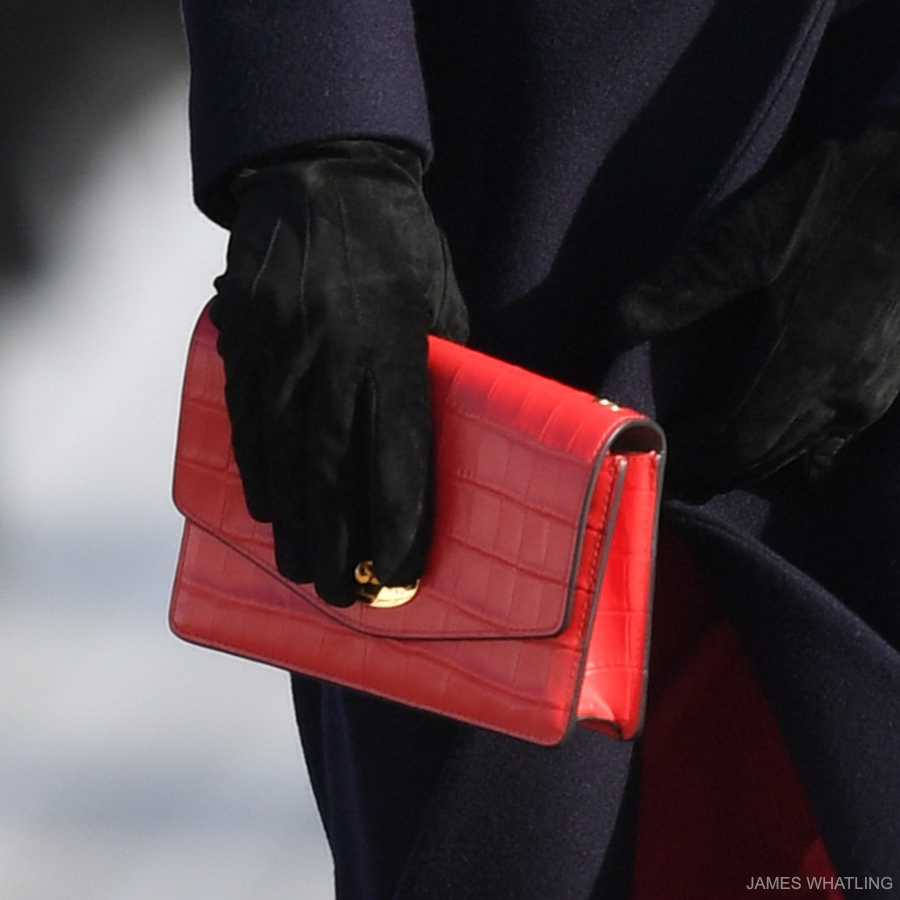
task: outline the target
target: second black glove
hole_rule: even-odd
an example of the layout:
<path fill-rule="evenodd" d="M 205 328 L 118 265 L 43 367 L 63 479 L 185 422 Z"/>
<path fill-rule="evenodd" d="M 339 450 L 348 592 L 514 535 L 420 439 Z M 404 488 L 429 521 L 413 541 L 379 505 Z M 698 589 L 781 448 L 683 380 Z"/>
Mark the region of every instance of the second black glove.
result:
<path fill-rule="evenodd" d="M 711 222 L 694 245 L 670 257 L 654 278 L 638 286 L 618 303 L 619 329 L 625 343 L 633 343 L 673 332 L 729 304 L 752 302 L 762 311 L 755 327 L 738 336 L 730 350 L 733 360 L 707 375 L 729 387 L 722 402 L 689 418 L 663 423 L 670 437 L 669 486 L 678 494 L 699 500 L 767 476 L 795 460 L 803 459 L 806 473 L 816 479 L 826 473 L 840 447 L 883 415 L 900 393 L 900 127 L 875 123 L 854 139 L 828 141 L 778 175 L 767 179 Z"/>

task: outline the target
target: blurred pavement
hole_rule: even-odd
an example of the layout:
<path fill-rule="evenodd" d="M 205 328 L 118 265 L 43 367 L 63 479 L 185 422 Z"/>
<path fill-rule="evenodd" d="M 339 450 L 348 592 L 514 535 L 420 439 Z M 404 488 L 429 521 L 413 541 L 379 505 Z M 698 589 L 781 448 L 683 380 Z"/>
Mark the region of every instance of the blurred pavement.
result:
<path fill-rule="evenodd" d="M 59 250 L 39 278 L 2 288 L 10 301 L 0 309 L 0 898 L 18 900 L 330 900 L 330 862 L 304 773 L 285 674 L 180 643 L 167 630 L 167 604 L 181 525 L 170 501 L 171 462 L 183 360 L 190 329 L 222 264 L 226 235 L 202 219 L 190 204 L 184 82 L 180 77 L 132 114 L 97 156 L 85 188 L 55 217 Z"/>

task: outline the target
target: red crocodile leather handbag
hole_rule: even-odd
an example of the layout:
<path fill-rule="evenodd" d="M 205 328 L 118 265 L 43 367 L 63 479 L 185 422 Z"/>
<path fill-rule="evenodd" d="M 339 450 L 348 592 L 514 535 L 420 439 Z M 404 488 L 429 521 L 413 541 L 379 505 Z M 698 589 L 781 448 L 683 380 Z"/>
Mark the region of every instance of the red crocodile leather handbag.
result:
<path fill-rule="evenodd" d="M 644 416 L 469 349 L 432 337 L 430 359 L 436 438 L 435 532 L 426 572 L 412 601 L 400 606 L 361 602 L 345 609 L 326 605 L 309 586 L 286 581 L 275 569 L 270 527 L 249 518 L 230 447 L 230 428 L 223 396 L 223 367 L 215 349 L 216 330 L 205 314 L 196 326 L 187 363 L 175 467 L 174 500 L 186 521 L 170 610 L 171 630 L 190 642 L 265 662 L 544 745 L 559 744 L 577 723 L 627 740 L 639 733 L 645 704 L 651 597 L 664 441 L 659 428 Z"/>

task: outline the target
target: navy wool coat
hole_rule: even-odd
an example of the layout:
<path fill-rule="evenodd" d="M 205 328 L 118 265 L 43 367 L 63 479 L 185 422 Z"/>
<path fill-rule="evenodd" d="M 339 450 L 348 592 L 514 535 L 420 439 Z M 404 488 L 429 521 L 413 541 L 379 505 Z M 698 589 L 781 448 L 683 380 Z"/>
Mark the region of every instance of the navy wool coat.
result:
<path fill-rule="evenodd" d="M 232 207 L 226 185 L 242 165 L 280 159 L 306 141 L 358 136 L 399 139 L 414 144 L 428 161 L 426 192 L 448 238 L 473 321 L 473 342 L 485 349 L 668 419 L 703 400 L 730 371 L 721 349 L 741 327 L 742 313 L 616 357 L 605 345 L 603 321 L 611 301 L 695 232 L 717 205 L 767 168 L 824 138 L 851 132 L 884 107 L 900 106 L 900 5 L 894 0 L 569 0 L 183 0 L 192 71 L 190 114 L 196 202 L 209 216 L 227 226 Z M 583 732 L 557 750 L 537 748 L 296 678 L 295 697 L 306 757 L 335 860 L 338 897 L 365 900 L 493 898 L 500 900 L 598 900 L 616 897 L 729 897 L 749 889 L 752 879 L 832 871 L 849 895 L 877 879 L 878 897 L 900 893 L 900 450 L 900 409 L 896 408 L 847 448 L 834 477 L 814 492 L 786 473 L 699 506 L 666 501 L 660 606 L 671 625 L 656 635 L 682 634 L 682 671 L 716 633 L 726 670 L 743 654 L 745 675 L 697 679 L 679 704 L 651 703 L 645 742 L 632 746 Z M 678 571 L 687 553 L 703 573 L 694 591 Z M 787 796 L 804 807 L 802 828 L 778 803 Z M 749 751 L 765 720 L 769 757 Z M 747 850 L 751 863 L 727 862 Z"/>

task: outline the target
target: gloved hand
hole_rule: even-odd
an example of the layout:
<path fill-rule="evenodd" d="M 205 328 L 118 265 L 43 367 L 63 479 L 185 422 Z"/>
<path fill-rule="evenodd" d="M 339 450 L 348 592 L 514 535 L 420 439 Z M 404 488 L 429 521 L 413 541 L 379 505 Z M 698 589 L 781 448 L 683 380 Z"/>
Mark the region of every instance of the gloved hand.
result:
<path fill-rule="evenodd" d="M 763 310 L 755 333 L 746 333 L 747 346 L 735 348 L 736 369 L 709 375 L 730 379 L 727 400 L 690 420 L 665 423 L 671 444 L 668 474 L 673 491 L 691 499 L 705 499 L 715 493 L 758 480 L 802 456 L 809 476 L 819 477 L 828 470 L 836 453 L 850 438 L 881 417 L 900 392 L 900 129 L 877 123 L 853 140 L 830 140 L 714 218 L 694 245 L 672 256 L 653 279 L 636 287 L 617 305 L 617 325 L 626 343 L 634 344 L 681 328 L 730 303 L 758 303 Z"/>
<path fill-rule="evenodd" d="M 237 203 L 224 274 L 218 278 L 210 316 L 219 329 L 217 348 L 224 362 L 233 447 L 249 511 L 256 520 L 273 523 L 277 568 L 295 582 L 313 582 L 322 599 L 336 605 L 350 605 L 356 598 L 355 565 L 372 558 L 377 577 L 385 584 L 410 584 L 422 575 L 430 533 L 432 428 L 427 375 L 427 335 L 431 332 L 463 342 L 467 335 L 467 317 L 443 236 L 433 219 L 421 187 L 422 165 L 413 150 L 369 140 L 344 140 L 306 146 L 298 159 L 241 175 L 234 187 Z"/>

